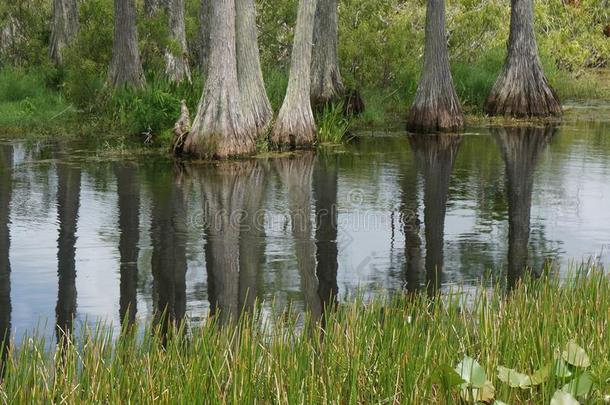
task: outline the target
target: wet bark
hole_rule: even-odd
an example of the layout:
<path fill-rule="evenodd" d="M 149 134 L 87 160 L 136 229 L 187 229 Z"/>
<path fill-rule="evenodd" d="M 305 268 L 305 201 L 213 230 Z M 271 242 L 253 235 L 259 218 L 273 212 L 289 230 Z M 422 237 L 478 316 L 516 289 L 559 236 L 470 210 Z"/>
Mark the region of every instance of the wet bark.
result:
<path fill-rule="evenodd" d="M 533 0 L 511 0 L 511 12 L 510 31 L 507 60 L 502 71 L 485 103 L 485 111 L 491 115 L 502 115 L 520 118 L 559 115 L 563 112 L 561 104 L 555 92 L 550 86 L 545 75 L 539 58 L 534 29 L 534 19 Z"/>
<path fill-rule="evenodd" d="M 58 187 L 57 192 L 57 206 L 59 227 L 57 260 L 58 264 L 58 296 L 56 308 L 56 332 L 57 342 L 65 345 L 73 333 L 73 322 L 76 312 L 77 299 L 76 280 L 76 263 L 75 259 L 76 251 L 75 245 L 77 240 L 76 236 L 80 201 L 81 173 L 79 169 L 66 163 L 60 162 L 57 166 Z"/>
<path fill-rule="evenodd" d="M 426 18 L 425 50 L 423 71 L 418 87 L 414 102 L 410 110 L 407 122 L 407 129 L 416 132 L 455 131 L 461 129 L 464 123 L 462 110 L 454 86 L 450 66 L 445 27 L 445 0 L 428 0 Z"/>
<path fill-rule="evenodd" d="M 185 81 L 191 84 L 191 74 L 188 59 L 188 50 L 186 38 L 185 23 L 184 17 L 185 9 L 184 0 L 167 0 L 167 6 L 169 22 L 170 35 L 172 40 L 178 49 L 166 49 L 165 54 L 166 65 L 165 70 L 165 74 L 171 82 L 178 83 Z"/>
<path fill-rule="evenodd" d="M 345 91 L 339 67 L 338 48 L 338 0 L 318 0 L 318 4 L 316 9 L 313 36 L 313 44 L 311 74 L 311 98 L 313 106 L 323 106 L 329 103 L 336 101 L 344 95 Z"/>
<path fill-rule="evenodd" d="M 112 58 L 109 71 L 109 82 L 111 86 L 116 87 L 127 86 L 138 87 L 142 87 L 145 82 L 140 57 L 138 45 L 138 37 L 136 25 L 136 11 L 135 0 L 114 0 L 114 34 Z"/>
<path fill-rule="evenodd" d="M 79 24 L 76 0 L 53 0 L 53 15 L 49 54 L 50 58 L 57 64 L 62 64 L 62 54 L 63 48 L 70 44 L 75 38 L 78 32 Z"/>
<path fill-rule="evenodd" d="M 211 14 L 211 0 L 201 0 L 200 21 L 200 38 L 201 42 L 200 49 L 200 61 L 201 71 L 207 78 L 207 72 L 209 64 L 210 50 Z"/>
<path fill-rule="evenodd" d="M 200 158 L 215 158 L 219 159 L 234 156 L 251 154 L 256 152 L 256 126 L 242 110 L 237 75 L 236 49 L 235 42 L 235 3 L 231 0 L 219 0 L 212 2 L 211 11 L 210 56 L 208 74 L 204 90 L 193 125 L 184 145 L 184 152 Z"/>
<path fill-rule="evenodd" d="M 11 314 L 12 310 L 11 299 L 11 288 L 10 239 L 10 208 L 12 196 L 12 182 L 13 148 L 9 145 L 0 145 L 0 346 L 0 379 L 2 379 L 5 373 L 5 365 L 10 343 L 11 325 Z"/>
<path fill-rule="evenodd" d="M 555 133 L 557 127 L 550 126 L 546 127 L 532 127 L 492 128 L 492 132 L 501 150 L 506 169 L 509 219 L 509 238 L 507 284 L 510 291 L 515 287 L 527 268 L 531 205 L 534 179 L 533 175 L 540 156 Z"/>
<path fill-rule="evenodd" d="M 281 149 L 286 147 L 295 148 L 304 148 L 312 146 L 316 139 L 316 127 L 311 105 L 310 95 L 311 81 L 311 62 L 313 31 L 315 16 L 315 12 L 318 0 L 300 0 L 291 59 L 291 64 L 287 92 L 271 134 L 270 142 L 273 146 Z"/>
<path fill-rule="evenodd" d="M 241 95 L 243 113 L 249 116 L 261 133 L 265 131 L 272 117 L 273 113 L 266 91 L 261 68 L 258 41 L 254 0 L 235 0 L 236 12 L 236 46 L 239 88 Z"/>
<path fill-rule="evenodd" d="M 138 279 L 139 235 L 140 191 L 136 165 L 128 163 L 117 163 L 114 168 L 117 184 L 120 237 L 119 242 L 120 262 L 120 291 L 119 314 L 122 326 L 132 326 L 135 322 L 137 311 L 137 283 Z"/>
<path fill-rule="evenodd" d="M 417 167 L 406 168 L 401 183 L 401 221 L 403 228 L 403 232 L 405 239 L 405 261 L 403 267 L 403 272 L 405 279 L 405 290 L 409 293 L 416 293 L 421 289 L 422 283 L 423 264 L 422 253 L 422 241 L 420 236 L 421 222 L 419 216 L 419 209 L 417 171 Z"/>
<path fill-rule="evenodd" d="M 458 152 L 462 137 L 458 135 L 419 135 L 410 137 L 410 142 L 424 179 L 424 220 L 426 247 L 425 267 L 426 271 L 426 284 L 428 295 L 432 297 L 436 295 L 440 289 L 444 262 L 444 228 L 449 185 L 452 169 Z"/>

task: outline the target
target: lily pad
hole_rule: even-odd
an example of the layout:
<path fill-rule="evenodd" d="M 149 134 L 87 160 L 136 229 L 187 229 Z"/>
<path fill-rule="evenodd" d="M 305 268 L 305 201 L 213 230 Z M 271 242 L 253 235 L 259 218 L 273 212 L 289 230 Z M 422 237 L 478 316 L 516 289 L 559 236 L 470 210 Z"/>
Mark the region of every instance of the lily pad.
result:
<path fill-rule="evenodd" d="M 466 355 L 461 362 L 456 366 L 455 370 L 466 383 L 471 386 L 475 388 L 483 388 L 486 382 L 487 378 L 485 371 L 476 360 Z"/>
<path fill-rule="evenodd" d="M 491 381 L 486 380 L 482 387 L 471 387 L 466 383 L 462 385 L 461 395 L 464 400 L 468 402 L 482 402 L 487 403 L 491 402 L 494 398 L 495 394 L 495 388 L 491 382 Z"/>
<path fill-rule="evenodd" d="M 569 341 L 562 353 L 562 358 L 569 364 L 578 367 L 584 368 L 589 367 L 590 363 L 589 358 L 584 349 L 583 349 L 573 341 Z"/>
<path fill-rule="evenodd" d="M 572 376 L 572 372 L 569 369 L 568 365 L 561 359 L 557 359 L 555 363 L 554 372 L 555 376 L 559 378 L 568 378 Z"/>
<path fill-rule="evenodd" d="M 432 375 L 432 379 L 433 383 L 441 384 L 446 387 L 453 387 L 458 386 L 466 382 L 460 375 L 452 368 L 449 365 L 445 364 L 436 368 Z"/>
<path fill-rule="evenodd" d="M 550 365 L 546 365 L 535 371 L 530 378 L 531 385 L 534 386 L 542 384 L 542 383 L 547 381 L 550 375 L 551 367 Z"/>
<path fill-rule="evenodd" d="M 560 390 L 559 390 L 557 391 L 556 391 L 551 400 L 551 405 L 580 405 L 578 401 L 570 394 L 564 391 Z"/>
<path fill-rule="evenodd" d="M 587 372 L 583 373 L 583 374 L 576 376 L 573 380 L 566 384 L 562 387 L 562 391 L 569 393 L 575 397 L 586 397 L 590 392 L 592 388 L 593 384 L 593 379 L 591 375 Z"/>
<path fill-rule="evenodd" d="M 532 384 L 531 378 L 527 375 L 522 373 L 517 372 L 516 370 L 507 368 L 502 366 L 498 366 L 498 378 L 503 382 L 507 384 L 513 388 L 519 387 L 520 388 L 529 388 Z"/>

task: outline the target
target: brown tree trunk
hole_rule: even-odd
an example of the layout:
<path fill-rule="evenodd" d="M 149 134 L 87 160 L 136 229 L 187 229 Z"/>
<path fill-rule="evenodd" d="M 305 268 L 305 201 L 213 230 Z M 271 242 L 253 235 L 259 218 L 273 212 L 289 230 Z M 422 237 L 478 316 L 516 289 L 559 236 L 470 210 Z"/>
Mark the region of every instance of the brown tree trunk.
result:
<path fill-rule="evenodd" d="M 248 115 L 260 132 L 264 132 L 273 116 L 273 112 L 265 88 L 260 62 L 254 0 L 235 0 L 236 12 L 236 43 L 238 78 L 239 86 L 244 114 Z"/>
<path fill-rule="evenodd" d="M 296 25 L 287 93 L 273 128 L 270 141 L 272 145 L 280 149 L 286 147 L 296 148 L 311 147 L 316 141 L 316 127 L 310 101 L 311 76 L 310 78 L 313 31 L 317 0 L 300 0 Z"/>
<path fill-rule="evenodd" d="M 225 158 L 233 156 L 252 154 L 256 152 L 256 125 L 244 114 L 241 104 L 237 75 L 235 25 L 235 2 L 231 0 L 218 0 L 212 2 L 211 15 L 210 56 L 208 74 L 204 90 L 193 125 L 184 145 L 184 152 L 202 158 Z"/>
<path fill-rule="evenodd" d="M 425 50 L 423 71 L 414 101 L 409 113 L 407 124 L 408 130 L 418 132 L 456 131 L 463 127 L 464 122 L 462 110 L 455 90 L 451 74 L 445 27 L 445 0 L 428 0 L 426 18 Z"/>
<path fill-rule="evenodd" d="M 171 82 L 179 83 L 185 80 L 191 84 L 191 74 L 188 61 L 188 51 L 186 39 L 184 12 L 184 0 L 168 0 L 167 6 L 170 32 L 172 41 L 179 46 L 179 51 L 175 51 L 171 49 L 166 49 L 165 54 L 166 66 L 165 71 L 166 75 Z"/>
<path fill-rule="evenodd" d="M 201 42 L 200 53 L 200 63 L 201 71 L 207 78 L 207 70 L 209 65 L 210 49 L 210 38 L 212 18 L 211 15 L 211 4 L 212 0 L 201 0 L 200 23 L 200 38 Z"/>
<path fill-rule="evenodd" d="M 323 106 L 340 98 L 344 95 L 345 91 L 339 67 L 338 48 L 338 0 L 318 0 L 318 3 L 315 16 L 315 22 L 313 36 L 313 44 L 311 74 L 311 98 L 313 106 Z"/>
<path fill-rule="evenodd" d="M 556 132 L 556 127 L 549 126 L 544 128 L 538 127 L 518 127 L 508 128 L 502 127 L 492 128 L 492 132 L 501 150 L 506 170 L 509 219 L 509 234 L 508 267 L 507 277 L 509 290 L 514 289 L 527 267 L 530 229 L 530 217 L 533 186 L 533 175 L 540 156 Z"/>
<path fill-rule="evenodd" d="M 76 0 L 53 0 L 53 16 L 49 54 L 50 58 L 57 64 L 62 64 L 62 54 L 63 48 L 71 43 L 75 38 L 78 32 L 79 24 Z"/>
<path fill-rule="evenodd" d="M 138 44 L 138 37 L 136 25 L 136 13 L 135 0 L 114 0 L 114 36 L 112 58 L 109 71 L 109 82 L 111 86 L 116 87 L 127 86 L 138 87 L 142 87 L 145 82 L 140 59 Z"/>
<path fill-rule="evenodd" d="M 545 76 L 538 54 L 534 28 L 534 21 L 533 0 L 511 0 L 511 12 L 510 31 L 507 60 L 502 71 L 485 103 L 485 111 L 491 115 L 502 115 L 520 118 L 533 117 L 541 117 L 562 114 L 561 104 L 555 92 L 550 86 Z"/>
<path fill-rule="evenodd" d="M 10 342 L 11 324 L 11 282 L 10 278 L 11 274 L 10 255 L 10 209 L 12 194 L 13 147 L 9 145 L 0 145 L 0 346 L 1 351 L 0 364 L 0 380 L 4 376 L 7 356 Z"/>

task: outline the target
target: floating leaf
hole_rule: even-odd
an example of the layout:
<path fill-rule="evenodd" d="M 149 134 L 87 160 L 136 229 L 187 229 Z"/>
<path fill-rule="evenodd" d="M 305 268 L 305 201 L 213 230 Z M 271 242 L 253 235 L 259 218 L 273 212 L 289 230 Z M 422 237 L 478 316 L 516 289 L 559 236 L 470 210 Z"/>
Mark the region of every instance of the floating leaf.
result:
<path fill-rule="evenodd" d="M 519 387 L 520 388 L 527 388 L 531 386 L 531 380 L 529 376 L 525 374 L 517 372 L 516 370 L 507 368 L 502 366 L 498 366 L 498 378 L 503 382 L 507 384 L 513 388 Z"/>
<path fill-rule="evenodd" d="M 590 392 L 592 388 L 593 384 L 593 379 L 591 375 L 587 372 L 577 376 L 571 381 L 562 387 L 562 390 L 570 394 L 575 397 L 586 397 Z"/>
<path fill-rule="evenodd" d="M 485 371 L 476 360 L 466 355 L 461 362 L 456 366 L 455 370 L 467 384 L 473 387 L 477 388 L 481 388 L 485 385 L 487 378 Z"/>
<path fill-rule="evenodd" d="M 580 367 L 584 368 L 589 367 L 590 363 L 589 358 L 584 349 L 577 345 L 574 341 L 569 341 L 565 349 L 562 353 L 562 357 L 567 363 L 572 365 L 576 367 Z"/>
<path fill-rule="evenodd" d="M 530 381 L 532 386 L 539 385 L 547 381 L 550 375 L 551 366 L 550 365 L 546 365 L 535 371 L 531 377 L 530 376 Z"/>
<path fill-rule="evenodd" d="M 572 373 L 567 365 L 563 360 L 559 359 L 557 359 L 555 363 L 554 372 L 555 376 L 559 378 L 568 378 L 572 376 Z"/>
<path fill-rule="evenodd" d="M 556 391 L 551 400 L 551 405 L 580 405 L 578 401 L 570 394 L 564 391 L 560 390 L 559 390 L 557 391 Z"/>
<path fill-rule="evenodd" d="M 452 387 L 460 385 L 466 382 L 460 375 L 452 368 L 449 365 L 445 364 L 436 368 L 432 375 L 432 379 L 433 383 L 441 384 L 446 387 Z"/>
<path fill-rule="evenodd" d="M 494 399 L 495 389 L 491 381 L 486 380 L 482 387 L 471 387 L 468 383 L 462 384 L 461 396 L 464 400 L 469 402 L 471 401 L 488 403 Z"/>
<path fill-rule="evenodd" d="M 491 404 L 494 405 L 508 405 L 508 404 L 502 401 L 496 400 Z"/>

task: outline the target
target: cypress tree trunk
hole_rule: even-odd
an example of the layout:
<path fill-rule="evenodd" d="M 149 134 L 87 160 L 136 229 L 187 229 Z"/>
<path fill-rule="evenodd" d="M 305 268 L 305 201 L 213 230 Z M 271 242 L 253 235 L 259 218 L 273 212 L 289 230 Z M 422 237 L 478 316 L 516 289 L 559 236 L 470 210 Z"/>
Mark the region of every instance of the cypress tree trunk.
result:
<path fill-rule="evenodd" d="M 78 32 L 79 25 L 77 7 L 77 0 L 53 0 L 53 15 L 49 54 L 50 58 L 57 64 L 62 64 L 62 51 L 65 46 L 69 45 L 76 36 Z"/>
<path fill-rule="evenodd" d="M 169 80 L 175 83 L 179 83 L 185 80 L 191 84 L 191 74 L 188 61 L 188 51 L 186 39 L 184 12 L 184 0 L 168 0 L 168 8 L 169 25 L 172 41 L 178 45 L 179 50 L 166 49 L 165 53 L 166 65 L 165 72 Z"/>
<path fill-rule="evenodd" d="M 272 109 L 265 89 L 260 62 L 254 0 L 235 0 L 236 12 L 236 45 L 239 88 L 244 112 L 253 121 L 260 132 L 265 131 L 273 115 Z"/>
<path fill-rule="evenodd" d="M 533 0 L 511 0 L 511 16 L 508 55 L 502 72 L 496 82 L 485 104 L 485 111 L 491 115 L 503 115 L 521 118 L 526 117 L 540 117 L 562 114 L 562 108 L 558 97 L 547 81 L 538 54 L 534 28 Z"/>
<path fill-rule="evenodd" d="M 339 67 L 338 48 L 338 0 L 318 0 L 318 3 L 315 15 L 315 22 L 313 36 L 313 47 L 311 73 L 311 98 L 313 106 L 322 106 L 334 101 L 343 96 L 345 91 Z"/>
<path fill-rule="evenodd" d="M 291 59 L 291 65 L 287 92 L 271 135 L 271 143 L 277 147 L 282 148 L 288 146 L 292 148 L 310 147 L 316 140 L 316 127 L 311 105 L 310 97 L 311 77 L 310 78 L 313 29 L 317 0 L 300 0 Z"/>
<path fill-rule="evenodd" d="M 419 132 L 454 131 L 463 128 L 463 116 L 461 108 L 453 83 L 450 67 L 445 28 L 445 0 L 428 0 L 426 18 L 425 48 L 424 63 L 422 74 L 415 98 L 408 117 L 407 128 L 412 131 Z"/>
<path fill-rule="evenodd" d="M 200 38 L 201 42 L 200 53 L 200 63 L 201 71 L 207 78 L 207 70 L 209 65 L 210 49 L 211 16 L 211 0 L 201 0 L 200 21 Z"/>
<path fill-rule="evenodd" d="M 235 28 L 235 2 L 231 0 L 216 0 L 212 2 L 209 68 L 204 90 L 192 128 L 185 142 L 184 152 L 201 158 L 225 158 L 233 156 L 251 154 L 256 151 L 256 125 L 244 114 L 241 104 L 237 75 Z"/>
<path fill-rule="evenodd" d="M 139 54 L 137 29 L 136 26 L 136 13 L 135 0 L 114 0 L 114 35 L 112 59 L 109 71 L 109 82 L 111 86 L 116 87 L 125 86 L 142 87 L 145 81 Z"/>
<path fill-rule="evenodd" d="M 5 363 L 7 356 L 10 342 L 11 324 L 11 282 L 10 277 L 11 273 L 10 256 L 10 209 L 12 194 L 12 182 L 13 148 L 9 145 L 0 145 L 0 343 L 1 347 L 0 368 L 0 379 L 4 376 L 5 368 Z"/>
<path fill-rule="evenodd" d="M 405 173 L 401 182 L 401 222 L 403 226 L 403 232 L 405 239 L 405 261 L 403 267 L 403 271 L 405 279 L 405 290 L 410 293 L 417 293 L 421 288 L 422 282 L 422 243 L 420 235 L 421 222 L 419 218 L 418 184 L 417 177 L 417 167 L 413 167 L 405 168 Z"/>

